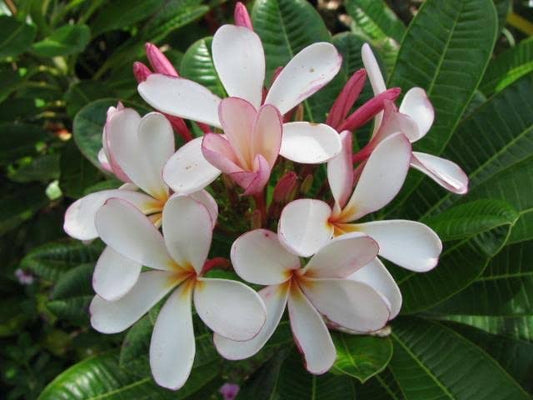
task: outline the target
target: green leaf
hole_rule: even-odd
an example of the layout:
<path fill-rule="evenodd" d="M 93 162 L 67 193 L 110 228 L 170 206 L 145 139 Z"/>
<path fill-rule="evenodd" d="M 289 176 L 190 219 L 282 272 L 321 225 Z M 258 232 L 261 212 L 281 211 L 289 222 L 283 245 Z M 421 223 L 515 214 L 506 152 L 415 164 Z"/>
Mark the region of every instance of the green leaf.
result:
<path fill-rule="evenodd" d="M 52 293 L 52 297 L 54 300 L 61 299 L 66 299 L 82 295 L 94 295 L 91 284 L 92 276 L 95 264 L 91 262 L 89 263 L 81 264 L 67 271 L 63 274 L 61 276 L 54 287 Z"/>
<path fill-rule="evenodd" d="M 3 193 L 0 199 L 0 236 L 17 227 L 25 221 L 29 219 L 39 210 L 48 204 L 48 200 L 45 194 L 45 189 L 39 185 L 16 185 L 16 187 L 2 187 Z"/>
<path fill-rule="evenodd" d="M 404 400 L 405 398 L 400 387 L 391 372 L 389 367 L 363 384 L 356 385 L 356 392 L 359 399 L 386 400 Z"/>
<path fill-rule="evenodd" d="M 514 316 L 510 315 L 504 316 L 481 316 L 459 315 L 449 315 L 445 316 L 440 316 L 440 318 L 451 321 L 459 322 L 465 324 L 478 328 L 486 332 L 513 338 L 521 339 L 529 341 L 533 341 L 533 316 Z"/>
<path fill-rule="evenodd" d="M 512 1 L 510 0 L 493 0 L 495 7 L 497 12 L 498 18 L 499 31 L 501 32 L 505 25 L 508 14 L 512 11 Z"/>
<path fill-rule="evenodd" d="M 114 91 L 105 83 L 97 81 L 87 80 L 73 83 L 64 95 L 64 99 L 67 105 L 66 106 L 67 112 L 70 117 L 74 117 L 79 110 L 91 102 L 102 98 L 111 97 L 115 95 Z M 131 82 L 131 75 L 129 79 Z"/>
<path fill-rule="evenodd" d="M 79 296 L 71 298 L 51 301 L 46 304 L 47 308 L 55 315 L 62 320 L 67 321 L 75 325 L 81 326 L 83 327 L 89 325 L 89 305 L 93 296 L 86 295 L 84 296 Z"/>
<path fill-rule="evenodd" d="M 36 28 L 23 22 L 18 21 L 12 17 L 1 15 L 0 18 L 0 38 L 0 58 L 13 57 L 18 55 L 28 49 L 35 38 L 36 32 Z"/>
<path fill-rule="evenodd" d="M 84 244 L 78 241 L 64 241 L 52 242 L 36 248 L 31 251 L 22 259 L 21 264 L 22 268 L 28 268 L 41 277 L 48 280 L 57 281 L 61 275 L 73 268 L 81 264 L 95 262 L 103 249 L 103 244 L 99 241 L 95 241 L 90 244 Z"/>
<path fill-rule="evenodd" d="M 64 195 L 70 197 L 79 198 L 84 196 L 86 188 L 100 181 L 102 177 L 101 172 L 90 163 L 86 158 L 81 155 L 79 150 L 73 141 L 70 141 L 62 151 L 60 163 L 61 175 L 59 183 Z"/>
<path fill-rule="evenodd" d="M 507 239 L 512 225 L 518 217 L 514 209 L 504 202 L 491 200 L 481 200 L 455 207 L 434 218 L 425 220 L 446 243 L 438 265 L 432 270 L 423 274 L 415 273 L 402 269 L 394 269 L 393 271 L 403 295 L 403 313 L 411 313 L 429 308 L 443 301 L 464 288 L 481 274 L 488 262 L 501 248 Z"/>
<path fill-rule="evenodd" d="M 22 79 L 17 71 L 12 70 L 14 69 L 9 68 L 0 70 L 0 103 L 4 101 L 10 94 L 18 88 Z M 5 105 L 1 106 L 4 107 Z"/>
<path fill-rule="evenodd" d="M 38 142 L 46 140 L 48 137 L 47 133 L 37 125 L 18 123 L 0 123 L 0 132 L 3 132 L 0 136 L 0 165 L 8 164 L 22 157 L 36 154 L 36 149 L 35 147 Z"/>
<path fill-rule="evenodd" d="M 463 399 L 489 399 L 493 400 L 508 399 L 518 400 L 531 398 L 523 390 L 501 367 L 495 360 L 490 357 L 480 348 L 452 330 L 439 323 L 415 318 L 401 318 L 394 322 L 393 327 L 394 353 L 390 365 L 391 370 L 401 387 L 407 399 L 419 399 L 424 400 L 432 398 Z"/>
<path fill-rule="evenodd" d="M 343 334 L 334 334 L 333 338 L 337 352 L 337 358 L 333 368 L 332 372 L 337 372 L 354 377 L 363 383 L 373 376 L 382 371 L 388 364 L 392 356 L 392 344 L 389 338 L 382 338 L 370 336 L 363 336 Z"/>
<path fill-rule="evenodd" d="M 383 0 L 346 0 L 345 6 L 348 13 L 353 19 L 354 29 L 362 32 L 366 36 L 373 40 L 382 40 L 389 37 L 400 42 L 406 30 L 403 24 Z"/>
<path fill-rule="evenodd" d="M 84 25 L 66 25 L 57 29 L 43 40 L 33 44 L 32 49 L 33 53 L 43 57 L 47 57 L 66 56 L 82 52 L 90 41 L 90 30 L 88 26 Z"/>
<path fill-rule="evenodd" d="M 280 369 L 282 364 L 288 355 L 288 349 L 284 349 L 273 356 L 248 378 L 242 386 L 238 393 L 237 400 L 245 400 L 249 399 L 260 400 L 271 400 L 274 398 L 275 392 L 280 375 Z"/>
<path fill-rule="evenodd" d="M 16 168 L 8 174 L 9 179 L 16 182 L 24 183 L 36 181 L 44 182 L 45 183 L 50 181 L 59 177 L 59 155 L 55 153 L 53 154 L 47 154 L 29 159 L 23 159 Z"/>

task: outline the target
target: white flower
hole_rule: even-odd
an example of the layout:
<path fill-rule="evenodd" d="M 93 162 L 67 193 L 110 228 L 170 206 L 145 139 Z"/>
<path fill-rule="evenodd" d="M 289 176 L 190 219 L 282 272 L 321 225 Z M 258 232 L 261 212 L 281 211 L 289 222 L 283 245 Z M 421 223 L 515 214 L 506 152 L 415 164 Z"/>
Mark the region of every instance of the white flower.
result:
<path fill-rule="evenodd" d="M 376 257 L 378 245 L 368 236 L 358 233 L 349 234 L 333 240 L 315 254 L 304 268 L 300 268 L 300 258 L 282 246 L 276 234 L 267 230 L 259 229 L 247 233 L 238 238 L 232 246 L 231 257 L 236 273 L 247 281 L 257 284 L 268 285 L 259 292 L 267 308 L 267 320 L 259 334 L 251 340 L 244 342 L 237 342 L 222 336 L 215 334 L 214 339 L 217 350 L 226 358 L 235 360 L 247 358 L 258 352 L 273 334 L 287 305 L 292 332 L 299 349 L 303 353 L 307 370 L 315 374 L 321 374 L 330 369 L 336 358 L 336 351 L 323 317 L 333 324 L 360 333 L 365 333 L 383 328 L 389 318 L 390 312 L 388 301 L 372 285 L 354 277 L 345 279 Z"/>
<path fill-rule="evenodd" d="M 155 381 L 162 386 L 177 390 L 186 382 L 193 364 L 195 352 L 195 340 L 192 321 L 191 306 L 192 300 L 199 316 L 207 326 L 219 335 L 237 341 L 249 340 L 256 335 L 265 322 L 265 307 L 257 293 L 242 283 L 232 280 L 204 278 L 202 270 L 209 251 L 214 223 L 207 208 L 201 203 L 188 196 L 173 196 L 168 201 L 163 211 L 162 235 L 147 217 L 131 204 L 122 199 L 109 199 L 96 214 L 96 224 L 99 235 L 106 244 L 115 251 L 153 270 L 141 273 L 137 282 L 127 294 L 115 301 L 107 301 L 97 295 L 90 304 L 91 323 L 94 328 L 103 333 L 116 333 L 127 329 L 169 293 L 171 293 L 160 311 L 155 324 L 150 346 L 150 364 Z"/>

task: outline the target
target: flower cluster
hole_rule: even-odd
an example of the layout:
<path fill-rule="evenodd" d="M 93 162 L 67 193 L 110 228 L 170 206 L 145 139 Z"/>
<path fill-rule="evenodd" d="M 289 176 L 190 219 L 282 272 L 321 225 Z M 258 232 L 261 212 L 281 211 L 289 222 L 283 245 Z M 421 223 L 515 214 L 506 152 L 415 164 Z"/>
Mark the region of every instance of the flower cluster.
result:
<path fill-rule="evenodd" d="M 195 356 L 192 303 L 199 318 L 214 332 L 214 343 L 221 356 L 234 361 L 255 355 L 270 339 L 287 308 L 291 329 L 308 371 L 317 375 L 330 370 L 337 356 L 328 328 L 359 334 L 378 331 L 400 312 L 402 300 L 400 290 L 380 258 L 419 273 L 435 268 L 442 249 L 438 236 L 423 223 L 404 220 L 360 221 L 364 217 L 386 206 L 399 193 L 411 165 L 454 193 L 466 193 L 468 181 L 461 169 L 450 161 L 412 150 L 411 143 L 421 139 L 431 128 L 435 114 L 424 90 L 415 87 L 407 92 L 398 108 L 394 103 L 401 91 L 397 88 L 386 89 L 379 67 L 368 44 L 361 49 L 365 68 L 354 74 L 334 102 L 324 124 L 303 121 L 302 103 L 334 78 L 343 62 L 333 44 L 317 42 L 303 49 L 285 66 L 277 70 L 269 89 L 265 89 L 265 59 L 262 44 L 242 3 L 237 5 L 234 25 L 220 26 L 212 41 L 213 64 L 228 96 L 222 99 L 194 81 L 182 78 L 157 47 L 148 43 L 146 50 L 152 69 L 139 62 L 133 66 L 140 96 L 157 111 L 143 116 L 121 104 L 108 110 L 99 158 L 103 168 L 125 183 L 118 189 L 95 192 L 72 203 L 65 216 L 65 230 L 71 237 L 86 241 L 99 238 L 107 245 L 96 265 L 93 278 L 95 296 L 90 306 L 92 327 L 105 334 L 124 331 L 165 298 L 154 327 L 150 347 L 150 365 L 157 384 L 177 390 L 187 382 Z M 368 144 L 353 155 L 352 136 L 357 129 L 374 119 L 374 131 Z M 213 231 L 235 238 L 229 254 L 210 254 Z M 211 277 L 210 269 L 230 266 L 242 281 L 264 286 L 258 293 L 240 281 Z M 362 90 L 368 75 L 375 96 L 351 113 Z M 219 214 L 247 201 L 246 213 Z M 324 162 L 328 173 L 325 179 L 313 174 Z M 196 137 L 190 131 L 194 121 L 204 134 Z M 174 131 L 184 144 L 176 152 Z M 310 185 L 317 182 L 323 187 L 310 192 Z"/>

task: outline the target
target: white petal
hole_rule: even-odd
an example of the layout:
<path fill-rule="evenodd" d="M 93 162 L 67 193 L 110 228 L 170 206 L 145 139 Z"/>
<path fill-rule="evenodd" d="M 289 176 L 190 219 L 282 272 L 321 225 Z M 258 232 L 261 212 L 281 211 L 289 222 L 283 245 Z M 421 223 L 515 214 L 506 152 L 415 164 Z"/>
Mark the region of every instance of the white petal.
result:
<path fill-rule="evenodd" d="M 456 164 L 451 161 L 425 153 L 413 152 L 412 154 L 411 165 L 415 168 L 428 176 L 441 186 L 450 191 L 457 194 L 465 194 L 468 190 L 468 177 L 462 169 Z"/>
<path fill-rule="evenodd" d="M 348 131 L 344 131 L 340 133 L 340 137 L 342 146 L 341 152 L 335 157 L 327 162 L 327 173 L 328 181 L 331 191 L 336 203 L 336 207 L 343 208 L 349 198 L 353 188 L 353 178 L 352 145 L 352 133 Z"/>
<path fill-rule="evenodd" d="M 308 279 L 302 285 L 302 289 L 307 297 L 321 314 L 334 323 L 351 330 L 364 333 L 374 331 L 380 329 L 385 325 L 389 318 L 389 310 L 388 305 L 377 291 L 368 285 L 363 283 L 345 279 Z"/>
<path fill-rule="evenodd" d="M 357 229 L 367 234 L 377 241 L 379 246 L 379 255 L 398 265 L 410 270 L 418 272 L 424 272 L 430 270 L 437 265 L 439 256 L 442 250 L 442 244 L 437 234 L 427 226 L 419 222 L 404 220 L 391 220 L 372 222 L 356 225 Z"/>
<path fill-rule="evenodd" d="M 98 233 L 95 226 L 95 216 L 100 207 L 110 198 L 121 198 L 126 200 L 133 204 L 143 212 L 155 211 L 159 206 L 157 202 L 151 197 L 142 193 L 126 190 L 107 190 L 93 193 L 92 193 L 78 200 L 69 206 L 65 214 L 64 229 L 68 235 L 79 240 L 91 240 L 98 237 Z"/>
<path fill-rule="evenodd" d="M 266 321 L 266 308 L 259 295 L 252 289 L 240 282 L 223 279 L 199 278 L 194 290 L 194 302 L 197 313 L 206 325 L 216 333 L 232 340 L 241 341 L 249 340 L 256 336 Z"/>
<path fill-rule="evenodd" d="M 231 25 L 224 25 L 215 32 L 212 43 L 213 63 L 220 79 L 229 96 L 239 97 L 248 101 L 257 108 L 261 105 L 263 84 L 265 76 L 265 56 L 260 38 L 251 30 L 247 28 Z"/>
<path fill-rule="evenodd" d="M 331 159 L 340 153 L 341 149 L 341 141 L 338 133 L 332 128 L 324 124 L 312 124 L 308 122 L 291 122 L 283 124 L 283 131 L 280 151 L 280 155 L 292 161 L 307 164 L 316 164 L 325 162 Z"/>
<path fill-rule="evenodd" d="M 321 374 L 327 372 L 332 366 L 336 358 L 336 351 L 330 335 L 326 326 L 322 318 L 313 306 L 300 290 L 296 284 L 291 289 L 288 302 L 288 306 L 291 328 L 294 338 L 299 349 L 303 354 L 305 359 L 306 369 L 313 374 Z"/>
<path fill-rule="evenodd" d="M 277 107 L 282 115 L 284 114 L 312 95 L 332 80 L 339 70 L 342 64 L 342 58 L 339 54 L 334 46 L 328 43 L 322 42 L 308 46 L 295 55 L 283 69 L 272 85 L 265 100 L 265 104 L 271 104 Z"/>
<path fill-rule="evenodd" d="M 176 196 L 168 200 L 163 210 L 163 223 L 162 227 L 165 244 L 169 253 L 177 264 L 185 268 L 191 264 L 199 275 L 207 258 L 211 243 L 213 225 L 207 208 L 201 203 L 187 196 Z"/>
<path fill-rule="evenodd" d="M 362 52 L 362 60 L 368 77 L 371 84 L 374 95 L 377 95 L 383 92 L 387 89 L 378 63 L 369 45 L 366 42 L 362 47 L 361 54 Z M 373 131 L 373 135 L 376 133 L 381 123 L 383 115 L 383 112 L 381 112 L 375 117 L 375 121 Z"/>
<path fill-rule="evenodd" d="M 355 220 L 367 214 L 380 209 L 386 205 L 394 198 L 401 188 L 403 184 L 409 168 L 409 164 L 411 157 L 411 147 L 407 138 L 402 134 L 396 134 L 387 138 L 380 142 L 372 153 L 364 167 L 353 194 L 345 208 L 346 222 Z"/>
<path fill-rule="evenodd" d="M 432 125 L 435 117 L 434 109 L 424 89 L 416 87 L 409 90 L 405 95 L 399 108 L 399 112 L 407 115 L 415 121 L 418 127 L 419 137 L 410 139 L 413 142 L 420 139 L 428 132 Z"/>
<path fill-rule="evenodd" d="M 183 283 L 169 297 L 159 314 L 155 323 L 150 345 L 150 366 L 155 381 L 161 386 L 175 390 L 181 388 L 188 379 L 193 364 L 195 353 L 195 340 L 192 321 L 191 298 L 191 291 L 189 286 Z"/>
<path fill-rule="evenodd" d="M 389 320 L 397 316 L 401 308 L 402 302 L 402 296 L 399 288 L 391 275 L 381 261 L 376 257 L 374 260 L 348 277 L 347 279 L 365 283 L 373 288 L 387 300 L 391 314 Z"/>
<path fill-rule="evenodd" d="M 93 275 L 92 283 L 95 291 L 99 296 L 108 301 L 116 300 L 125 295 L 135 284 L 141 271 L 142 265 L 116 252 L 110 247 L 106 247 L 100 256 L 96 264 Z"/>
<path fill-rule="evenodd" d="M 134 286 L 126 295 L 115 301 L 107 301 L 96 295 L 90 304 L 91 324 L 93 328 L 102 333 L 117 333 L 126 329 L 138 320 L 156 304 L 174 287 L 173 274 L 165 271 L 148 271 L 140 274 L 139 278 Z"/>
<path fill-rule="evenodd" d="M 377 256 L 379 247 L 376 242 L 370 237 L 358 232 L 354 232 L 336 237 L 319 250 L 310 260 L 305 268 L 305 276 L 313 278 L 344 278 L 365 265 Z"/>
<path fill-rule="evenodd" d="M 264 288 L 258 293 L 263 300 L 266 307 L 267 317 L 266 321 L 257 336 L 248 341 L 233 341 L 217 334 L 214 335 L 214 343 L 217 350 L 224 358 L 231 360 L 241 360 L 252 356 L 259 352 L 275 331 L 280 321 L 286 306 L 289 291 L 287 285 L 272 285 Z"/>
<path fill-rule="evenodd" d="M 158 74 L 150 74 L 146 80 L 138 85 L 138 91 L 141 97 L 149 104 L 157 110 L 168 114 L 195 121 L 205 123 L 212 126 L 221 127 L 218 117 L 218 106 L 221 99 L 212 93 L 207 89 L 197 83 L 187 79 Z"/>
<path fill-rule="evenodd" d="M 145 266 L 158 269 L 168 270 L 173 268 L 174 263 L 167 252 L 163 238 L 158 230 L 154 226 L 147 217 L 132 205 L 126 201 L 119 199 L 112 198 L 103 205 L 96 214 L 95 222 L 98 233 L 102 240 L 109 246 L 119 253 Z"/>
<path fill-rule="evenodd" d="M 279 284 L 286 281 L 290 276 L 290 270 L 300 268 L 300 262 L 299 258 L 285 249 L 278 240 L 277 234 L 264 229 L 258 229 L 246 233 L 240 236 L 233 244 L 231 250 L 231 260 L 236 273 L 243 279 L 248 282 L 256 284 L 267 285 Z"/>
<path fill-rule="evenodd" d="M 167 162 L 163 170 L 163 179 L 176 193 L 183 194 L 190 194 L 202 190 L 212 182 L 220 175 L 220 171 L 209 163 L 204 157 L 201 149 L 203 137 L 199 137 L 183 145 Z"/>
<path fill-rule="evenodd" d="M 188 196 L 204 205 L 208 211 L 211 218 L 213 229 L 216 223 L 218 216 L 218 206 L 215 200 L 211 194 L 205 190 L 200 190 L 202 191 L 194 192 Z"/>
<path fill-rule="evenodd" d="M 333 234 L 333 226 L 329 224 L 328 220 L 331 215 L 331 209 L 327 204 L 319 200 L 309 199 L 300 199 L 292 202 L 285 206 L 281 214 L 278 226 L 278 234 L 280 242 L 289 249 L 300 256 L 307 257 L 311 256 L 330 240 Z"/>

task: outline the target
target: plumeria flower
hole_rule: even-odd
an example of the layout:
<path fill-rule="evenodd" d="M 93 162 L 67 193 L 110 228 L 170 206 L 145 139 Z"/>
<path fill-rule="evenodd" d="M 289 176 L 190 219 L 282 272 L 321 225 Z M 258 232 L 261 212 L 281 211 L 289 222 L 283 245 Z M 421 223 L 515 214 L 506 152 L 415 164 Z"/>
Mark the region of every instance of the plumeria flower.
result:
<path fill-rule="evenodd" d="M 168 162 L 163 172 L 164 180 L 176 191 L 194 192 L 211 183 L 221 172 L 228 173 L 236 168 L 221 163 L 227 160 L 234 161 L 243 150 L 244 141 L 252 141 L 258 136 L 255 131 L 250 129 L 249 118 L 263 114 L 273 132 L 264 132 L 277 138 L 280 134 L 278 125 L 280 117 L 295 107 L 328 83 L 338 73 L 343 60 L 331 43 L 315 43 L 303 49 L 284 67 L 275 80 L 263 101 L 263 88 L 265 77 L 265 57 L 261 41 L 256 33 L 244 26 L 224 25 L 215 33 L 212 43 L 213 64 L 229 97 L 242 99 L 240 109 L 246 109 L 243 125 L 236 131 L 228 132 L 216 142 L 219 147 L 213 147 L 213 139 L 197 138 L 183 146 Z M 226 129 L 229 115 L 235 112 L 237 101 L 225 102 L 204 87 L 192 81 L 179 77 L 172 77 L 160 74 L 152 74 L 137 87 L 142 98 L 154 108 L 168 114 Z M 301 163 L 321 163 L 327 161 L 340 151 L 340 142 L 337 131 L 324 124 L 313 124 L 306 122 L 289 122 L 282 125 L 279 154 L 287 159 Z M 246 160 L 236 166 L 245 173 L 254 172 L 260 181 L 268 162 Z M 208 153 L 211 161 L 217 156 L 216 168 L 203 156 Z M 256 145 L 249 142 L 247 153 Z M 252 154 L 260 154 L 268 161 L 268 157 L 264 157 L 263 150 Z M 239 143 L 234 139 L 237 133 L 240 137 Z M 260 110 L 262 104 L 268 111 Z M 232 119 L 236 119 L 241 115 L 233 115 Z M 229 112 L 229 104 L 234 105 Z"/>
<path fill-rule="evenodd" d="M 127 329 L 161 300 L 170 293 L 156 320 L 150 346 L 150 365 L 155 381 L 166 388 L 177 389 L 184 385 L 191 371 L 195 354 L 195 343 L 191 307 L 193 301 L 197 313 L 204 323 L 220 336 L 236 341 L 249 340 L 255 336 L 263 325 L 266 317 L 264 304 L 258 294 L 243 283 L 232 280 L 205 278 L 203 269 L 210 247 L 214 222 L 208 209 L 201 203 L 188 196 L 174 196 L 167 203 L 163 211 L 162 235 L 152 222 L 133 205 L 122 199 L 110 199 L 97 211 L 96 224 L 99 235 L 106 244 L 115 251 L 152 270 L 141 273 L 137 282 L 127 294 L 115 301 L 107 301 L 96 294 L 90 305 L 91 325 L 101 333 L 116 333 Z"/>
<path fill-rule="evenodd" d="M 422 223 L 405 220 L 394 220 L 357 223 L 358 219 L 383 207 L 391 201 L 401 188 L 408 170 L 411 156 L 411 145 L 402 132 L 391 135 L 379 143 L 368 159 L 361 171 L 352 194 L 354 175 L 352 164 L 352 137 L 350 132 L 344 130 L 341 134 L 343 152 L 328 163 L 327 176 L 334 200 L 333 208 L 321 200 L 309 199 L 301 199 L 291 202 L 283 209 L 278 227 L 278 233 L 283 244 L 301 256 L 309 256 L 326 243 L 333 237 L 356 231 L 362 232 L 373 238 L 379 244 L 379 255 L 402 267 L 419 272 L 426 271 L 435 267 L 442 249 L 441 241 L 434 231 Z"/>
<path fill-rule="evenodd" d="M 381 141 L 393 133 L 401 131 L 406 135 L 411 143 L 415 142 L 423 138 L 432 126 L 434 119 L 434 109 L 425 91 L 421 88 L 416 87 L 409 90 L 405 95 L 398 110 L 394 104 L 390 104 L 384 114 L 377 116 L 374 131 L 373 138 L 362 152 L 361 156 L 367 156 L 375 147 Z M 410 165 L 432 179 L 444 188 L 454 193 L 463 194 L 468 191 L 468 177 L 458 165 L 448 160 L 429 154 L 413 151 L 411 157 Z M 377 61 L 369 45 L 365 43 L 362 48 L 362 58 L 366 69 L 375 95 L 385 92 L 386 86 Z"/>
<path fill-rule="evenodd" d="M 86 241 L 96 239 L 98 235 L 95 224 L 95 215 L 99 208 L 110 198 L 118 198 L 126 200 L 137 207 L 143 213 L 150 216 L 151 221 L 158 227 L 161 223 L 161 213 L 170 193 L 169 187 L 163 182 L 161 175 L 164 164 L 174 152 L 175 144 L 171 126 L 164 116 L 158 113 L 150 113 L 141 118 L 135 110 L 120 105 L 116 108 L 110 108 L 103 134 L 103 149 L 100 153 L 100 158 L 117 177 L 125 182 L 130 182 L 121 189 L 101 191 L 89 194 L 73 203 L 65 213 L 64 229 L 71 237 Z M 106 248 L 97 262 L 93 277 L 93 286 L 96 292 L 105 299 L 112 300 L 125 294 L 137 281 L 142 265 L 117 253 L 110 248 Z M 217 215 L 217 203 L 206 191 L 192 195 L 207 206 L 215 220 Z"/>
<path fill-rule="evenodd" d="M 367 333 L 382 328 L 389 319 L 390 311 L 387 303 L 381 295 L 369 284 L 352 279 L 345 279 L 376 257 L 378 249 L 377 243 L 367 236 L 360 233 L 348 234 L 333 240 L 315 254 L 302 269 L 298 255 L 289 251 L 280 243 L 276 234 L 267 230 L 259 229 L 244 234 L 237 239 L 232 246 L 231 257 L 234 268 L 239 276 L 249 282 L 262 285 L 268 285 L 259 292 L 267 308 L 267 321 L 257 336 L 247 342 L 237 342 L 221 335 L 215 334 L 214 339 L 215 346 L 221 355 L 230 360 L 244 359 L 257 353 L 264 345 L 275 331 L 287 305 L 292 333 L 299 349 L 303 353 L 307 370 L 314 374 L 322 374 L 330 369 L 336 358 L 336 351 L 324 319 L 331 323 L 359 333 Z"/>

